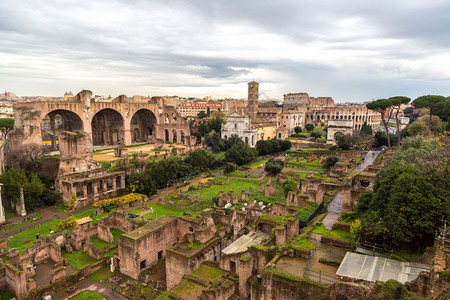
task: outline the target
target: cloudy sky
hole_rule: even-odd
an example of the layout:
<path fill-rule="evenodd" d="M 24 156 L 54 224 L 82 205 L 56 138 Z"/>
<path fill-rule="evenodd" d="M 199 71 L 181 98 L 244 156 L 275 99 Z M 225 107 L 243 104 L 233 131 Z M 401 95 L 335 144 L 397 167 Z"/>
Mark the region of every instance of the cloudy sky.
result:
<path fill-rule="evenodd" d="M 450 0 L 377 0 L 328 0 L 276 0 L 235 0 L 87 0 L 0 0 L 0 91 L 11 91 L 19 95 L 61 96 L 66 91 L 76 92 L 87 88 L 100 95 L 162 95 L 230 97 L 246 98 L 247 82 L 253 80 L 260 82 L 260 92 L 264 92 L 263 98 L 282 98 L 284 93 L 306 92 L 311 96 L 331 96 L 337 101 L 362 101 L 399 95 L 405 95 L 414 98 L 426 94 L 450 95 Z"/>

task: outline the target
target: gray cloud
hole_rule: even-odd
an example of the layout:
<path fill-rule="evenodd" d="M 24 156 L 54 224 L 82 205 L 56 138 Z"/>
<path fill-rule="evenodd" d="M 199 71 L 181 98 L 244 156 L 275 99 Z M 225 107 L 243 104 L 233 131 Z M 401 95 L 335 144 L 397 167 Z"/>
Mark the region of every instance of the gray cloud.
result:
<path fill-rule="evenodd" d="M 430 93 L 449 95 L 450 54 L 450 3 L 446 1 L 323 1 L 224 1 L 167 1 L 122 0 L 108 1 L 2 0 L 0 4 L 0 89 L 12 91 L 20 95 L 60 95 L 66 90 L 76 91 L 86 87 L 98 94 L 148 94 L 152 93 L 224 97 L 246 97 L 246 81 L 255 79 L 261 82 L 261 89 L 272 97 L 281 98 L 284 93 L 304 91 L 313 96 L 328 95 L 339 101 L 360 101 L 400 94 L 414 97 Z"/>

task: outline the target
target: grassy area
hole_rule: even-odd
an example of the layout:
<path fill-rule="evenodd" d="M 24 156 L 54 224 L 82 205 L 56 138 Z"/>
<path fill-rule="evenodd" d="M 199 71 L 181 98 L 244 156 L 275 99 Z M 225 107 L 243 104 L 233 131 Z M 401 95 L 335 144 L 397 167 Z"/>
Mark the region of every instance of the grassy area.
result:
<path fill-rule="evenodd" d="M 264 167 L 265 163 L 270 159 L 268 158 L 257 158 L 256 160 L 250 163 L 243 166 L 245 168 L 250 168 L 252 170 L 258 169 L 262 167 Z"/>
<path fill-rule="evenodd" d="M 198 269 L 194 271 L 191 275 L 203 281 L 210 282 L 210 281 L 214 283 L 218 281 L 221 277 L 224 272 L 222 269 L 217 268 L 206 265 L 203 265 Z"/>
<path fill-rule="evenodd" d="M 114 245 L 114 244 L 109 243 L 104 241 L 97 237 L 92 237 L 91 240 L 95 247 L 102 251 L 103 251 L 105 246 L 106 246 L 110 247 Z"/>
<path fill-rule="evenodd" d="M 71 267 L 76 270 L 86 265 L 95 263 L 97 261 L 86 254 L 81 250 L 77 251 L 75 251 L 71 253 L 65 252 L 62 253 L 63 258 L 67 259 Z"/>
<path fill-rule="evenodd" d="M 86 290 L 69 299 L 76 300 L 98 300 L 105 299 L 105 297 L 101 294 L 99 293 Z"/>
<path fill-rule="evenodd" d="M 13 218 L 17 216 L 16 213 L 13 212 L 5 209 L 5 219 L 7 220 L 11 218 Z"/>
<path fill-rule="evenodd" d="M 101 281 L 101 280 L 106 278 L 112 274 L 109 269 L 109 267 L 105 267 L 88 276 L 88 279 L 96 280 L 97 281 Z"/>
<path fill-rule="evenodd" d="M 306 207 L 300 208 L 298 210 L 299 219 L 302 220 L 306 220 L 316 208 L 317 208 L 318 204 L 311 202 L 307 201 L 309 202 L 306 202 Z"/>
<path fill-rule="evenodd" d="M 341 230 L 327 230 L 324 226 L 323 224 L 322 224 L 318 226 L 311 232 L 318 234 L 329 237 L 336 238 L 347 241 L 352 242 L 353 240 L 352 234 L 350 232 Z"/>
<path fill-rule="evenodd" d="M 256 189 L 260 182 L 254 180 L 250 180 L 242 178 L 229 178 L 229 184 L 225 183 L 227 179 L 223 177 L 219 177 L 215 178 L 215 180 L 223 181 L 224 185 L 212 185 L 208 187 L 205 187 L 195 191 L 187 192 L 188 195 L 193 196 L 199 196 L 199 201 L 208 201 L 209 205 L 211 203 L 211 199 L 217 196 L 220 191 L 227 193 L 232 190 L 238 195 L 239 195 L 242 190 L 247 191 L 251 189 L 251 188 Z"/>
<path fill-rule="evenodd" d="M 261 176 L 254 174 L 248 174 L 237 171 L 234 172 L 232 172 L 227 175 L 227 176 L 234 177 L 239 177 L 246 178 L 246 177 L 253 178 L 257 178 Z"/>
<path fill-rule="evenodd" d="M 423 253 L 417 252 L 411 252 L 407 249 L 401 249 L 399 250 L 393 250 L 393 252 L 391 254 L 391 258 L 399 260 L 397 259 L 408 261 L 413 261 L 422 255 L 423 255 Z"/>
<path fill-rule="evenodd" d="M 321 172 L 325 171 L 325 170 L 322 165 L 318 162 L 318 158 L 308 163 L 306 158 L 301 156 L 289 156 L 287 159 L 287 166 L 285 167 L 298 170 L 311 171 Z"/>
<path fill-rule="evenodd" d="M 213 155 L 216 159 L 223 160 L 225 159 L 225 152 L 218 152 L 216 153 L 212 152 Z"/>
<path fill-rule="evenodd" d="M 1 290 L 0 293 L 0 299 L 3 300 L 9 300 L 13 298 L 16 298 L 16 296 L 13 292 L 8 289 L 4 289 L 6 290 Z"/>
<path fill-rule="evenodd" d="M 59 223 L 63 219 L 53 219 L 53 220 L 42 223 L 28 229 L 20 232 L 14 235 L 12 239 L 9 242 L 9 248 L 17 248 L 20 254 L 28 248 L 33 245 L 33 244 L 36 239 L 36 235 L 38 234 L 42 237 L 46 237 L 49 233 L 53 225 Z M 31 241 L 25 244 L 25 240 L 29 240 Z"/>
<path fill-rule="evenodd" d="M 97 224 L 97 220 L 101 218 L 105 217 L 112 213 L 114 211 L 106 212 L 105 212 L 99 215 L 95 215 L 94 208 L 91 208 L 78 213 L 77 213 L 73 215 L 76 219 L 78 219 L 86 217 L 91 217 L 92 220 L 94 225 Z"/>
<path fill-rule="evenodd" d="M 124 232 L 120 230 L 116 229 L 111 229 L 111 232 L 113 236 L 115 242 L 117 242 L 117 241 Z"/>
<path fill-rule="evenodd" d="M 1 231 L 0 232 L 6 232 L 13 229 L 20 227 L 21 227 L 28 224 L 38 220 L 42 218 L 42 215 L 40 214 L 39 213 L 36 217 L 31 220 L 20 223 L 13 226 L 9 228 L 5 229 Z"/>

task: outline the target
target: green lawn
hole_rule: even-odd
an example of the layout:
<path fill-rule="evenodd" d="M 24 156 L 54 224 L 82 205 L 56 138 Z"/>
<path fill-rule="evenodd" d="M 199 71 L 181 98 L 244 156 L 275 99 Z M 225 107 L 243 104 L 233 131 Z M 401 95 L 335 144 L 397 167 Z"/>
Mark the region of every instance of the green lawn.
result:
<path fill-rule="evenodd" d="M 76 219 L 78 219 L 86 217 L 91 217 L 92 220 L 94 225 L 97 224 L 97 220 L 99 219 L 107 216 L 113 212 L 113 210 L 109 212 L 105 212 L 99 215 L 95 215 L 94 208 L 91 208 L 78 213 L 77 213 L 73 215 Z"/>
<path fill-rule="evenodd" d="M 206 187 L 193 191 L 187 193 L 188 195 L 195 196 L 199 196 L 199 200 L 208 202 L 208 206 L 210 207 L 211 199 L 217 196 L 220 191 L 227 193 L 232 190 L 236 193 L 236 196 L 238 196 L 242 190 L 247 191 L 251 189 L 249 188 L 257 189 L 257 187 L 260 182 L 255 180 L 251 180 L 242 178 L 229 178 L 229 184 L 226 184 L 226 178 L 222 177 L 216 177 L 215 180 L 219 180 L 225 183 L 222 185 L 211 185 L 210 187 Z"/>
<path fill-rule="evenodd" d="M 93 237 L 92 236 L 91 241 L 94 245 L 97 248 L 103 252 L 105 246 L 106 246 L 110 247 L 114 245 L 114 244 L 109 243 L 104 241 L 97 237 Z"/>
<path fill-rule="evenodd" d="M 264 167 L 265 163 L 270 159 L 268 158 L 257 158 L 256 160 L 250 163 L 243 166 L 245 168 L 249 168 L 253 170 L 258 169 L 262 167 Z"/>
<path fill-rule="evenodd" d="M 348 241 L 350 242 L 353 241 L 353 238 L 351 233 L 347 231 L 339 230 L 330 230 L 330 231 L 325 228 L 323 224 L 322 224 L 318 226 L 311 232 L 315 233 L 320 234 L 324 236 L 336 238 Z"/>
<path fill-rule="evenodd" d="M 76 300 L 98 300 L 105 299 L 105 297 L 101 294 L 99 293 L 86 290 L 84 291 L 83 291 L 77 295 L 69 299 Z"/>
<path fill-rule="evenodd" d="M 247 177 L 252 178 L 256 178 L 261 177 L 255 174 L 249 174 L 244 172 L 246 171 L 234 171 L 236 172 L 232 172 L 227 175 L 227 176 L 234 177 L 240 177 L 245 178 Z"/>
<path fill-rule="evenodd" d="M 85 254 L 82 250 L 78 250 L 80 251 L 75 251 L 71 253 L 65 252 L 62 253 L 62 257 L 68 260 L 69 264 L 72 268 L 76 270 L 86 265 L 94 263 L 98 261 Z"/>
<path fill-rule="evenodd" d="M 112 228 L 114 229 L 111 229 L 111 232 L 113 236 L 115 242 L 117 242 L 117 241 L 124 232 L 120 230 L 116 229 Z"/>
<path fill-rule="evenodd" d="M 53 220 L 42 223 L 28 229 L 20 232 L 14 235 L 12 239 L 9 242 L 9 248 L 17 248 L 20 254 L 28 248 L 33 245 L 33 244 L 36 239 L 36 235 L 39 233 L 41 237 L 46 237 L 49 233 L 53 225 L 63 220 L 61 219 L 53 219 Z M 28 239 L 31 241 L 27 243 L 24 242 Z"/>
<path fill-rule="evenodd" d="M 100 281 L 105 278 L 106 278 L 112 274 L 110 271 L 109 267 L 105 267 L 88 276 L 88 279 L 97 280 L 95 281 Z"/>
<path fill-rule="evenodd" d="M 42 218 L 42 216 L 43 215 L 39 214 L 34 218 L 33 219 L 33 220 L 26 221 L 15 225 L 9 228 L 5 229 L 1 231 L 0 232 L 5 232 L 11 230 L 15 228 L 21 227 L 28 224 L 38 220 Z"/>
<path fill-rule="evenodd" d="M 308 207 L 306 207 L 299 209 L 298 210 L 299 219 L 302 220 L 306 220 L 317 207 L 319 205 L 313 202 L 306 202 L 307 206 Z"/>

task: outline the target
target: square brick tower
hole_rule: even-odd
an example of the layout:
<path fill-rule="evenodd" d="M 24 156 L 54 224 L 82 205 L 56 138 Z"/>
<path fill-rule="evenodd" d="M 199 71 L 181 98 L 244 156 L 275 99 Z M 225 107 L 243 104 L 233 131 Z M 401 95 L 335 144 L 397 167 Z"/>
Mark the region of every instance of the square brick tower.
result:
<path fill-rule="evenodd" d="M 248 83 L 248 103 L 247 107 L 248 113 L 251 117 L 256 117 L 257 115 L 258 109 L 259 89 L 259 83 L 255 81 L 252 81 Z"/>

